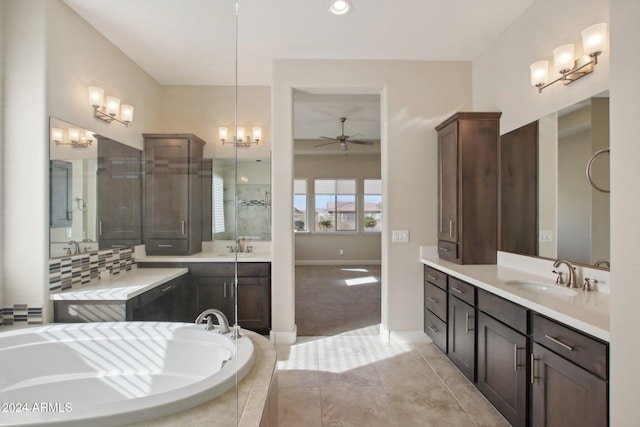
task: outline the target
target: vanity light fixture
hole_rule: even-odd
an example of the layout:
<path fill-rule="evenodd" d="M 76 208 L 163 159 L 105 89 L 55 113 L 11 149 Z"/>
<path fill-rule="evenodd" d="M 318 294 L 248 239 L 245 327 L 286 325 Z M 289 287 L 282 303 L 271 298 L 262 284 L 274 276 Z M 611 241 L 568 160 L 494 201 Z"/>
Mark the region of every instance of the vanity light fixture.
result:
<path fill-rule="evenodd" d="M 329 12 L 335 15 L 344 15 L 350 12 L 352 8 L 351 3 L 346 0 L 334 0 L 329 3 L 329 9 L 328 7 Z"/>
<path fill-rule="evenodd" d="M 245 135 L 245 127 L 237 127 L 236 130 L 237 135 L 232 138 L 232 140 L 229 140 L 228 127 L 219 127 L 219 138 L 223 145 L 227 143 L 234 143 L 236 147 L 248 147 L 252 144 L 258 144 L 262 138 L 262 132 L 261 127 L 252 127 L 252 135 Z"/>
<path fill-rule="evenodd" d="M 55 142 L 57 146 L 65 145 L 70 146 L 73 148 L 86 148 L 92 145 L 94 138 L 93 134 L 88 131 L 75 128 L 67 128 L 68 141 L 64 142 L 64 130 L 59 128 L 51 128 L 51 139 Z"/>
<path fill-rule="evenodd" d="M 607 23 L 601 23 L 590 26 L 581 32 L 582 36 L 584 55 L 589 57 L 579 62 L 588 61 L 579 66 L 575 56 L 573 44 L 566 44 L 558 47 L 553 51 L 554 59 L 554 70 L 559 73 L 560 77 L 548 83 L 549 73 L 549 61 L 544 60 L 533 63 L 530 67 L 531 80 L 531 84 L 538 88 L 539 93 L 547 87 L 557 82 L 562 81 L 565 86 L 593 72 L 594 66 L 598 64 L 598 56 L 605 50 L 607 41 Z"/>
<path fill-rule="evenodd" d="M 88 88 L 89 92 L 89 103 L 94 109 L 94 116 L 108 123 L 115 121 L 123 124 L 126 126 L 133 121 L 133 117 L 134 107 L 127 104 L 121 104 L 120 98 L 113 96 L 106 96 L 106 105 L 104 102 L 104 90 L 99 87 L 92 86 Z M 118 118 L 118 113 L 120 117 Z"/>

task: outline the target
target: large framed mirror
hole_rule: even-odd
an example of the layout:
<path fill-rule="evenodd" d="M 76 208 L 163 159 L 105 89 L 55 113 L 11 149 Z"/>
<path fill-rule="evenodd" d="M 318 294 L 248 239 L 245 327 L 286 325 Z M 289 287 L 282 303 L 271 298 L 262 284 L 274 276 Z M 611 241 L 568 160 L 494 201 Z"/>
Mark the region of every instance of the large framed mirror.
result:
<path fill-rule="evenodd" d="M 609 102 L 608 93 L 602 93 L 540 119 L 501 136 L 500 149 L 500 228 L 499 250 L 508 252 L 554 259 L 565 259 L 577 264 L 609 269 L 609 193 L 600 190 L 609 189 L 609 167 L 607 151 L 609 146 Z M 587 178 L 587 166 L 590 162 L 591 179 L 600 189 L 593 187 Z M 598 152 L 606 155 L 593 157 Z"/>

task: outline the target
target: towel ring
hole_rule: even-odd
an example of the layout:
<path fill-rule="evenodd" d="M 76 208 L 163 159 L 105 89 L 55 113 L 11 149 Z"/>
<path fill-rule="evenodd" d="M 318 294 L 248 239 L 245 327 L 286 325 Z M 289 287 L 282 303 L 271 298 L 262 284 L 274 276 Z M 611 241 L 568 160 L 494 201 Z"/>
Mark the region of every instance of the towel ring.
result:
<path fill-rule="evenodd" d="M 605 189 L 595 184 L 592 177 L 592 170 L 591 172 L 592 165 L 596 157 L 602 154 L 611 152 L 609 148 L 605 148 L 607 149 L 602 149 L 595 152 L 590 158 L 587 163 L 586 168 L 586 177 L 591 186 L 596 190 L 605 193 L 610 193 L 610 189 Z"/>

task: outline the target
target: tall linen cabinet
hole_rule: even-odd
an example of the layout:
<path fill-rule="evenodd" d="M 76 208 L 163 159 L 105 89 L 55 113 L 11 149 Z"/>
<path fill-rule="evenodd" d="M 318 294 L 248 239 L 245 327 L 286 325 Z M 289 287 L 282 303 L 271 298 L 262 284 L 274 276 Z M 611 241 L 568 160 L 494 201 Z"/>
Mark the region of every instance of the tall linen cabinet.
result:
<path fill-rule="evenodd" d="M 461 264 L 495 264 L 497 247 L 497 212 L 499 120 L 501 113 L 458 112 L 436 127 L 438 134 L 438 253 L 441 258 Z"/>

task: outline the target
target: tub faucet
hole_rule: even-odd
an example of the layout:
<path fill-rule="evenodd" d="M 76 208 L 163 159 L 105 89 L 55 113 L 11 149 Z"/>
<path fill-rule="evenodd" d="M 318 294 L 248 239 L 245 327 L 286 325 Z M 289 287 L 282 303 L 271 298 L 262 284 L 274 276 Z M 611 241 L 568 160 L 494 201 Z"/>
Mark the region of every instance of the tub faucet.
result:
<path fill-rule="evenodd" d="M 215 316 L 218 322 L 219 328 L 219 334 L 225 334 L 230 332 L 228 319 L 220 310 L 216 309 L 208 309 L 199 314 L 195 321 L 196 324 L 201 324 L 206 318 L 206 330 L 211 330 L 215 327 L 212 321 L 212 316 Z"/>
<path fill-rule="evenodd" d="M 580 287 L 577 282 L 575 268 L 570 262 L 566 260 L 559 259 L 554 262 L 553 267 L 558 268 L 560 264 L 565 264 L 568 268 L 568 279 L 566 285 L 568 287 L 575 288 Z"/>

